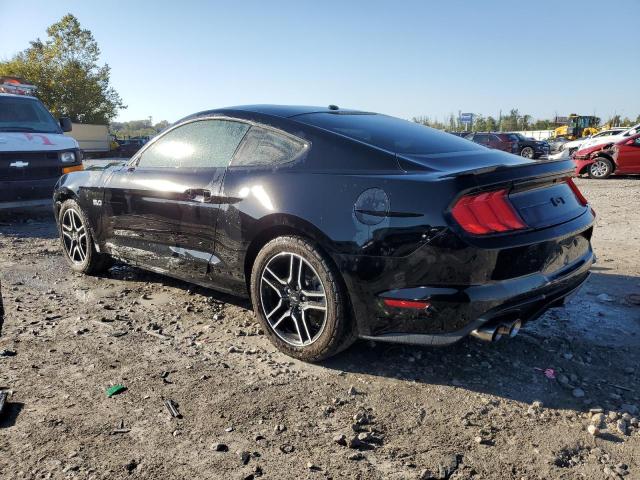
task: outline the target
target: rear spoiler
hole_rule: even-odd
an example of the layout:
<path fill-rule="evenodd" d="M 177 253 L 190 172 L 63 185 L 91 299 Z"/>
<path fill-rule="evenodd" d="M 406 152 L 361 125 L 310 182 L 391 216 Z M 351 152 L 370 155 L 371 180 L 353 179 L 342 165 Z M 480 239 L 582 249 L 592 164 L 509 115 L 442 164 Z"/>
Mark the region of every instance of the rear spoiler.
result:
<path fill-rule="evenodd" d="M 514 165 L 499 165 L 467 170 L 446 175 L 442 178 L 461 177 L 482 177 L 482 184 L 492 183 L 516 182 L 522 179 L 537 179 L 547 177 L 571 177 L 575 175 L 575 165 L 572 159 L 557 159 L 559 160 L 545 161 Z"/>

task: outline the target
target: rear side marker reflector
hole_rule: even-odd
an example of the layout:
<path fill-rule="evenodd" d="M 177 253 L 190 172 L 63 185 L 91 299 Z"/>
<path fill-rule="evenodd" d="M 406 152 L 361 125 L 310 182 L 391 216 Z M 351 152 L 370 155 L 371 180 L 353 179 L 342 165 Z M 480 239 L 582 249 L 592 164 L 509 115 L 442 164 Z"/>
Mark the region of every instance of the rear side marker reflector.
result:
<path fill-rule="evenodd" d="M 384 304 L 389 307 L 411 309 L 425 309 L 430 306 L 430 302 L 420 301 L 403 300 L 384 298 Z"/>
<path fill-rule="evenodd" d="M 522 229 L 527 227 L 508 199 L 507 189 L 495 191 L 468 195 L 464 196 L 457 201 L 452 210 L 453 217 L 464 230 L 470 233 L 480 235 L 505 232 Z"/>
<path fill-rule="evenodd" d="M 68 167 L 64 167 L 62 170 L 62 173 L 65 174 L 77 171 L 81 171 L 83 170 L 83 166 L 82 164 L 80 165 L 72 166 Z"/>

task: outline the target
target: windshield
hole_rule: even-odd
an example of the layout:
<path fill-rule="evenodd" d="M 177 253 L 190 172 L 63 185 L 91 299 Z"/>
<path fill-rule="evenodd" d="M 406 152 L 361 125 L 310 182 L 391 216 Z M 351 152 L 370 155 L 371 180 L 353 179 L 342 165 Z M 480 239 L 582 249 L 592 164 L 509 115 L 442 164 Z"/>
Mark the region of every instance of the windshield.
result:
<path fill-rule="evenodd" d="M 0 132 L 25 132 L 48 133 L 62 133 L 58 124 L 40 101 L 31 97 L 0 96 Z"/>
<path fill-rule="evenodd" d="M 465 151 L 475 151 L 481 149 L 478 145 L 462 138 L 415 123 L 388 116 L 376 114 L 346 114 L 313 113 L 296 116 L 295 119 L 304 123 L 322 128 L 356 140 L 400 154 L 434 154 Z"/>

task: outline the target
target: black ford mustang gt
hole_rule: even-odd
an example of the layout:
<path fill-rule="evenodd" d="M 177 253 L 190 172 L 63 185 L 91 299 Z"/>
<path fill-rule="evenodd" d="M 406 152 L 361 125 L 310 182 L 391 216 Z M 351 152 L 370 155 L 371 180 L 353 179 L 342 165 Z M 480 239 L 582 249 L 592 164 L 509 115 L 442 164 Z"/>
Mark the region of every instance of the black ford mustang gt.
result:
<path fill-rule="evenodd" d="M 291 356 L 312 362 L 331 356 L 360 338 L 426 345 L 442 345 L 455 342 L 470 334 L 488 340 L 515 334 L 522 324 L 559 305 L 586 280 L 594 258 L 590 243 L 594 213 L 570 178 L 574 167 L 571 161 L 537 162 L 480 146 L 461 138 L 389 116 L 343 109 L 262 105 L 206 111 L 184 118 L 143 147 L 128 163 L 63 175 L 54 192 L 55 209 L 64 253 L 73 270 L 90 273 L 107 268 L 111 258 L 232 294 L 250 295 L 258 319 L 275 345 Z"/>

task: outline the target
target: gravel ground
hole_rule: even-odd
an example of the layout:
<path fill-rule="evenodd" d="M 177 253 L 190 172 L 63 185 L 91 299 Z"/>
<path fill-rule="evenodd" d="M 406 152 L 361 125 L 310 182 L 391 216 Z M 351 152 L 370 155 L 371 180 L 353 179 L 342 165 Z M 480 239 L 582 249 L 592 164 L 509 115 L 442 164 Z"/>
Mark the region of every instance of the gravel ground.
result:
<path fill-rule="evenodd" d="M 0 219 L 0 274 L 7 313 L 0 343 L 0 388 L 11 390 L 0 423 L 0 479 L 65 478 L 233 479 L 238 478 L 482 479 L 613 478 L 640 479 L 640 348 L 640 311 L 635 294 L 640 294 L 640 179 L 624 178 L 605 181 L 577 181 L 598 213 L 594 244 L 599 260 L 588 283 L 566 308 L 554 309 L 510 340 L 488 345 L 469 340 L 447 348 L 435 349 L 361 343 L 320 366 L 301 363 L 276 352 L 257 326 L 248 305 L 237 299 L 118 264 L 101 278 L 72 274 L 61 257 L 54 224 L 49 215 Z M 120 383 L 127 390 L 108 399 L 104 390 Z M 181 417 L 173 418 L 163 401 L 173 401 Z M 543 374 L 548 367 L 555 370 L 555 379 Z"/>

